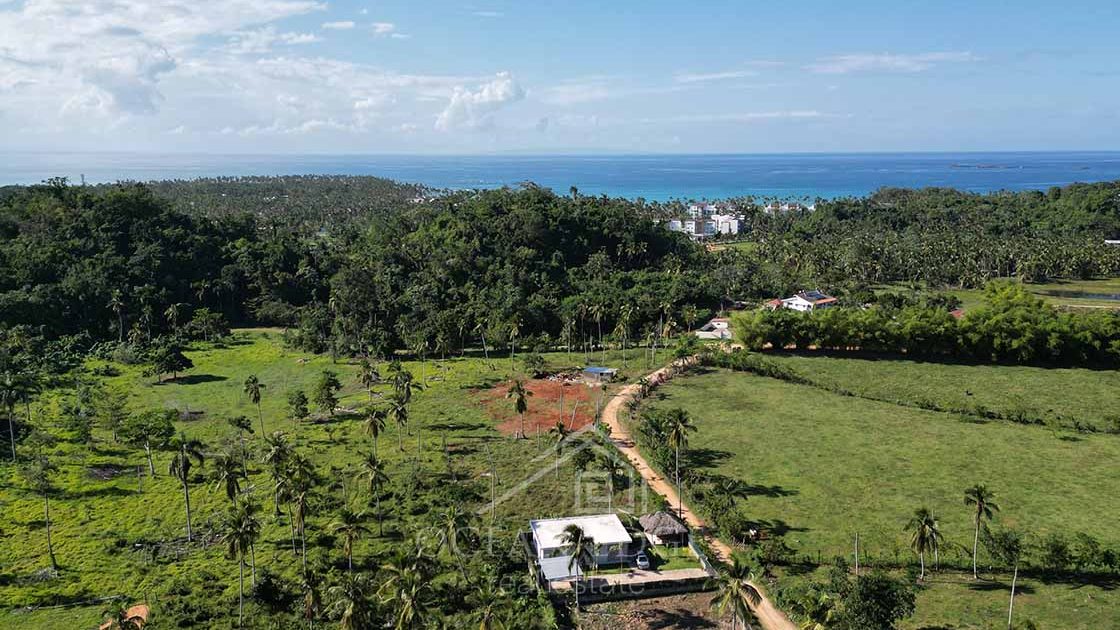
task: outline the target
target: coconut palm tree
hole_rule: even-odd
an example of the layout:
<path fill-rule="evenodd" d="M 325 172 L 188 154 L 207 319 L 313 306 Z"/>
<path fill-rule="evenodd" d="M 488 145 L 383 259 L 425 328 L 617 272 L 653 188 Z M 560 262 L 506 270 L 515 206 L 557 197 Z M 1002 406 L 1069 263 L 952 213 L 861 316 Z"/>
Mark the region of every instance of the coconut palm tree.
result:
<path fill-rule="evenodd" d="M 9 430 L 12 462 L 17 460 L 16 441 L 16 434 L 14 428 L 14 409 L 20 398 L 21 394 L 18 379 L 12 372 L 6 371 L 0 379 L 0 405 L 4 406 L 6 410 Z"/>
<path fill-rule="evenodd" d="M 333 599 L 327 614 L 338 617 L 341 630 L 365 630 L 374 626 L 373 609 L 370 599 L 371 586 L 368 576 L 361 574 L 356 575 L 349 573 L 341 578 L 340 583 L 330 588 L 327 594 Z"/>
<path fill-rule="evenodd" d="M 973 514 L 974 524 L 974 542 L 972 550 L 974 579 L 978 579 L 977 562 L 977 553 L 980 531 L 983 519 L 992 520 L 994 512 L 999 511 L 999 506 L 993 500 L 994 494 L 982 484 L 978 484 L 965 491 L 964 502 L 966 506 L 971 506 L 975 509 Z"/>
<path fill-rule="evenodd" d="M 228 559 L 237 559 L 239 567 L 239 607 L 238 626 L 243 625 L 244 577 L 245 554 L 251 550 L 260 534 L 261 525 L 255 516 L 256 506 L 250 501 L 239 501 L 227 511 L 222 520 L 220 528 L 222 533 L 220 539 L 226 547 L 226 555 Z"/>
<path fill-rule="evenodd" d="M 679 408 L 668 411 L 667 424 L 667 437 L 669 446 L 675 450 L 675 470 L 678 499 L 678 516 L 683 518 L 683 496 L 681 484 L 681 477 L 680 456 L 681 450 L 687 447 L 688 434 L 697 430 L 686 410 Z"/>
<path fill-rule="evenodd" d="M 506 626 L 500 618 L 501 613 L 506 610 L 509 604 L 508 597 L 504 590 L 489 581 L 483 581 L 475 587 L 475 591 L 468 595 L 466 599 L 478 621 L 478 630 L 505 630 Z"/>
<path fill-rule="evenodd" d="M 465 582 L 469 583 L 470 581 L 465 569 L 463 547 L 473 540 L 471 513 L 463 511 L 458 505 L 452 504 L 438 516 L 438 524 L 441 531 L 440 542 L 436 553 L 445 546 L 452 558 L 456 559 L 461 574 Z"/>
<path fill-rule="evenodd" d="M 313 465 L 302 453 L 293 452 L 288 462 L 286 474 L 288 478 L 288 492 L 294 505 L 294 512 L 291 516 L 301 540 L 303 569 L 306 569 L 306 520 L 308 515 L 310 495 L 317 480 L 317 475 Z"/>
<path fill-rule="evenodd" d="M 248 452 L 244 436 L 244 432 L 254 433 L 251 423 L 248 417 L 241 415 L 227 419 L 229 424 L 238 431 L 238 436 L 241 448 L 241 459 L 243 467 L 244 478 L 248 479 L 247 466 L 247 461 Z"/>
<path fill-rule="evenodd" d="M 596 548 L 596 544 L 593 538 L 587 535 L 581 527 L 575 524 L 570 524 L 561 532 L 561 543 L 566 552 L 570 557 L 568 568 L 569 573 L 576 575 L 576 579 L 573 584 L 576 602 L 576 609 L 579 610 L 579 576 L 582 566 L 585 561 L 590 565 L 594 567 Z"/>
<path fill-rule="evenodd" d="M 386 418 L 397 425 L 398 445 L 399 450 L 403 453 L 403 436 L 404 428 L 407 424 L 409 419 L 409 413 L 408 404 L 404 397 L 397 392 L 389 399 L 389 405 L 386 411 Z"/>
<path fill-rule="evenodd" d="M 44 513 L 45 531 L 49 561 L 53 571 L 58 571 L 58 566 L 53 548 L 51 525 L 50 496 L 54 491 L 50 476 L 57 468 L 45 455 L 41 454 L 35 458 L 33 462 L 21 471 L 24 480 L 31 491 L 40 496 L 44 502 Z"/>
<path fill-rule="evenodd" d="M 381 433 L 383 433 L 387 424 L 387 412 L 382 409 L 370 408 L 367 412 L 363 427 L 366 433 L 373 438 L 373 452 L 376 456 L 378 449 L 378 439 Z"/>
<path fill-rule="evenodd" d="M 381 502 L 381 491 L 384 485 L 389 479 L 385 471 L 385 465 L 374 452 L 364 454 L 360 467 L 358 479 L 365 482 L 371 495 L 375 500 L 379 532 L 379 536 L 384 536 L 382 519 Z"/>
<path fill-rule="evenodd" d="M 353 544 L 364 535 L 369 533 L 368 529 L 362 522 L 365 513 L 356 513 L 348 508 L 343 508 L 339 513 L 337 518 L 331 526 L 331 531 L 337 535 L 341 535 L 343 539 L 343 546 L 348 562 L 348 571 L 352 573 L 353 567 L 352 561 L 353 555 Z"/>
<path fill-rule="evenodd" d="M 185 503 L 187 539 L 189 543 L 193 541 L 193 535 L 191 523 L 191 514 L 189 484 L 190 471 L 193 466 L 192 460 L 197 461 L 199 466 L 203 466 L 205 461 L 204 444 L 199 440 L 187 437 L 184 433 L 180 432 L 179 436 L 172 441 L 172 447 L 175 452 L 169 466 L 169 474 L 179 480 L 183 489 Z"/>
<path fill-rule="evenodd" d="M 244 381 L 244 392 L 248 395 L 250 400 L 257 408 L 262 435 L 266 434 L 263 422 L 263 414 L 261 408 L 261 391 L 265 388 L 264 384 L 260 382 L 256 375 L 251 375 Z"/>
<path fill-rule="evenodd" d="M 211 475 L 214 482 L 214 490 L 224 489 L 225 494 L 231 502 L 235 502 L 241 491 L 240 482 L 244 478 L 244 469 L 245 465 L 233 452 L 227 451 L 218 454 L 214 461 L 215 465 Z"/>
<path fill-rule="evenodd" d="M 520 422 L 520 427 L 516 437 L 522 439 L 526 439 L 525 428 L 525 414 L 527 410 L 527 398 L 533 395 L 531 391 L 527 390 L 524 383 L 521 379 L 515 379 L 507 391 L 506 398 L 513 400 L 515 412 L 519 414 Z"/>
<path fill-rule="evenodd" d="M 712 604 L 718 615 L 732 614 L 732 629 L 738 628 L 738 624 L 741 620 L 745 626 L 755 619 L 750 607 L 758 605 L 761 600 L 761 593 L 751 583 L 752 577 L 750 569 L 739 557 L 734 557 L 731 565 L 720 570 L 714 581 L 714 586 L 717 592 L 716 596 L 712 599 Z"/>
<path fill-rule="evenodd" d="M 118 343 L 123 343 L 124 339 L 124 319 L 123 314 L 124 308 L 123 293 L 118 289 L 112 292 L 108 306 L 113 311 L 117 318 L 118 338 Z"/>
<path fill-rule="evenodd" d="M 924 580 L 925 568 L 924 558 L 927 552 L 936 552 L 939 548 L 942 537 L 937 519 L 927 508 L 923 507 L 916 510 L 906 527 L 906 531 L 911 531 L 911 547 L 919 555 L 921 566 L 920 580 Z"/>
<path fill-rule="evenodd" d="M 608 482 L 608 511 L 613 511 L 613 499 L 615 479 L 622 473 L 622 469 L 621 465 L 611 452 L 604 452 L 599 459 L 599 467 L 606 473 Z"/>
<path fill-rule="evenodd" d="M 519 315 L 514 315 L 509 324 L 509 331 L 511 347 L 510 362 L 511 370 L 513 367 L 516 355 L 516 344 L 518 336 L 520 335 L 521 319 Z"/>
<path fill-rule="evenodd" d="M 556 459 L 556 464 L 555 469 L 557 478 L 559 474 L 561 455 L 564 442 L 571 433 L 562 421 L 557 421 L 555 425 L 549 430 L 549 434 L 554 437 L 555 441 Z"/>
<path fill-rule="evenodd" d="M 293 451 L 283 432 L 277 431 L 265 437 L 266 449 L 261 459 L 262 463 L 268 466 L 274 489 L 274 514 L 278 516 L 281 514 L 280 507 L 280 494 L 287 481 L 287 466 Z"/>
<path fill-rule="evenodd" d="M 301 572 L 300 588 L 303 594 L 303 614 L 309 625 L 309 630 L 313 629 L 314 620 L 319 614 L 322 607 L 322 600 L 319 586 L 322 580 L 313 570 L 305 569 Z"/>
<path fill-rule="evenodd" d="M 372 386 L 380 382 L 381 378 L 380 374 L 375 364 L 371 363 L 368 359 L 362 359 L 359 365 L 359 381 L 367 391 L 370 402 L 373 400 L 373 395 Z"/>
<path fill-rule="evenodd" d="M 400 554 L 389 563 L 382 566 L 382 571 L 388 575 L 380 590 L 384 602 L 393 606 L 392 619 L 392 627 L 397 630 L 403 630 L 423 626 L 428 614 L 430 596 L 432 592 L 431 581 L 421 572 L 417 557 L 408 558 Z"/>

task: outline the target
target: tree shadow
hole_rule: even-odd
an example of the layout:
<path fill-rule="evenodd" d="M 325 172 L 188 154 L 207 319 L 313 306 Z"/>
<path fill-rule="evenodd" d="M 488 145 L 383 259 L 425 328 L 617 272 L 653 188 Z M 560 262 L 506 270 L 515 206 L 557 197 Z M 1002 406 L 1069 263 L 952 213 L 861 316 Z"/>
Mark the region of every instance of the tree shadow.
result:
<path fill-rule="evenodd" d="M 112 486 L 104 486 L 100 488 L 90 488 L 77 491 L 68 491 L 63 496 L 67 499 L 99 498 L 102 497 L 122 497 L 129 496 L 138 498 L 143 496 L 134 489 L 127 489 L 114 485 Z"/>
<path fill-rule="evenodd" d="M 975 581 L 967 585 L 969 590 L 977 592 L 1005 592 L 1010 593 L 1011 586 L 1009 582 L 1005 582 L 996 580 L 998 581 Z M 1016 583 L 1016 594 L 1033 594 L 1037 590 L 1027 582 L 1020 581 Z"/>
<path fill-rule="evenodd" d="M 451 422 L 429 424 L 425 428 L 432 431 L 470 431 L 481 430 L 489 428 L 489 424 L 483 423 Z"/>
<path fill-rule="evenodd" d="M 228 380 L 228 377 L 219 375 L 207 374 L 194 374 L 190 375 L 183 375 L 176 378 L 168 379 L 155 383 L 154 386 L 179 385 L 191 385 L 215 382 L 220 382 Z"/>
<path fill-rule="evenodd" d="M 693 469 L 704 468 L 714 468 L 731 457 L 732 452 L 717 449 L 705 448 L 690 448 L 686 451 L 681 453 L 682 464 L 686 467 Z"/>
<path fill-rule="evenodd" d="M 651 616 L 646 622 L 649 629 L 654 630 L 675 629 L 679 628 L 688 629 L 717 628 L 718 624 L 712 620 L 686 609 L 666 610 L 660 609 L 650 612 Z"/>
<path fill-rule="evenodd" d="M 799 490 L 795 488 L 787 488 L 777 485 L 746 484 L 744 490 L 748 496 L 763 496 L 772 498 L 776 498 L 794 496 L 799 494 Z"/>

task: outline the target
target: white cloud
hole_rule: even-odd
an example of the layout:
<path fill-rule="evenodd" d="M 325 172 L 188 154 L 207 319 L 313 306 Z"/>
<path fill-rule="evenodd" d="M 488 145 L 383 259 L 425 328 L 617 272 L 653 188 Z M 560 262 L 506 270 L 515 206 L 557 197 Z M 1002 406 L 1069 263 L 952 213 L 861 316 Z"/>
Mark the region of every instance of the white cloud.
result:
<path fill-rule="evenodd" d="M 242 31 L 233 34 L 230 39 L 228 49 L 235 54 L 263 54 L 271 52 L 275 45 L 296 45 L 314 43 L 322 40 L 321 38 L 311 33 L 278 32 L 273 26 L 267 26 L 262 28 Z"/>
<path fill-rule="evenodd" d="M 327 30 L 348 30 L 353 29 L 357 24 L 353 21 L 348 20 L 344 21 L 338 21 L 326 22 L 321 25 L 321 28 Z"/>
<path fill-rule="evenodd" d="M 491 80 L 473 90 L 457 86 L 447 106 L 438 116 L 435 125 L 436 130 L 445 131 L 462 128 L 471 129 L 479 129 L 491 126 L 494 114 L 504 106 L 518 101 L 524 98 L 525 92 L 509 72 L 500 72 Z"/>
<path fill-rule="evenodd" d="M 556 105 L 572 105 L 604 100 L 612 97 L 613 93 L 610 87 L 610 79 L 606 77 L 587 77 L 562 81 L 557 85 L 544 89 L 541 99 L 546 103 Z"/>
<path fill-rule="evenodd" d="M 394 23 L 386 22 L 374 22 L 371 26 L 374 34 L 378 36 L 386 36 L 396 32 L 396 26 Z"/>
<path fill-rule="evenodd" d="M 478 17 L 489 18 L 499 18 L 504 17 L 505 13 L 500 11 L 486 10 L 480 10 L 472 12 L 474 13 L 472 14 Z"/>
<path fill-rule="evenodd" d="M 803 119 L 834 118 L 839 117 L 835 114 L 829 114 L 814 110 L 785 110 L 781 111 L 747 112 L 714 114 L 691 114 L 658 118 L 643 118 L 638 121 L 644 124 L 682 123 L 744 123 L 769 120 L 792 119 L 790 120 Z"/>
<path fill-rule="evenodd" d="M 675 75 L 674 80 L 679 83 L 693 83 L 719 81 L 757 76 L 759 72 L 751 70 L 736 70 L 732 71 L 728 71 L 705 73 L 679 73 Z"/>
<path fill-rule="evenodd" d="M 843 74 L 866 71 L 879 71 L 909 73 L 921 72 L 942 63 L 953 63 L 974 62 L 980 59 L 972 53 L 966 52 L 933 52 L 917 54 L 855 54 L 841 55 L 824 58 L 806 66 L 809 71 L 827 74 Z"/>

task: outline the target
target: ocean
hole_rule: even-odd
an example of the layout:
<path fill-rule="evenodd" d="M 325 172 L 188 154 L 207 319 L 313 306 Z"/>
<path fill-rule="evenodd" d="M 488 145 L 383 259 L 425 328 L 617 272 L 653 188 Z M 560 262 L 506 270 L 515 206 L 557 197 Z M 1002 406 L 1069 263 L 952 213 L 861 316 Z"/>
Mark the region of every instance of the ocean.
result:
<path fill-rule="evenodd" d="M 1120 151 L 1110 152 L 881 153 L 694 155 L 483 155 L 455 156 L 373 155 L 224 155 L 96 153 L 6 153 L 0 161 L 0 184 L 28 184 L 59 176 L 95 183 L 129 180 L 187 179 L 212 176 L 324 174 L 371 175 L 442 188 L 491 188 L 531 181 L 566 195 L 572 185 L 584 194 L 617 196 L 662 201 L 672 199 L 719 199 L 738 196 L 799 200 L 864 195 L 882 187 L 949 187 L 976 192 L 1041 189 L 1077 182 L 1120 180 Z"/>

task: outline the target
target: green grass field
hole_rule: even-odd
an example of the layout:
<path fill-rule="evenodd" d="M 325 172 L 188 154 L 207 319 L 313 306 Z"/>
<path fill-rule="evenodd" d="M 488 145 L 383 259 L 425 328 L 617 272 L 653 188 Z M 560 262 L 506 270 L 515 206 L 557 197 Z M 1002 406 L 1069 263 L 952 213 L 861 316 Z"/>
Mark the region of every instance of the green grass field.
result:
<path fill-rule="evenodd" d="M 237 564 L 224 558 L 220 545 L 169 546 L 154 560 L 142 549 L 146 542 L 176 540 L 184 537 L 183 495 L 179 483 L 167 474 L 169 453 L 156 453 L 156 479 L 145 478 L 143 494 L 137 491 L 136 467 L 144 462 L 142 451 L 113 444 L 107 431 L 97 429 L 93 448 L 63 441 L 54 450 L 56 496 L 51 501 L 55 551 L 62 569 L 57 579 L 38 580 L 35 575 L 47 565 L 41 500 L 27 492 L 9 464 L 0 469 L 0 545 L 0 610 L 0 625 L 30 628 L 83 628 L 96 626 L 104 607 L 102 603 L 26 612 L 20 608 L 79 603 L 120 594 L 133 602 L 158 594 L 177 578 L 195 583 L 196 593 L 209 606 L 234 611 L 228 622 L 236 623 Z M 429 478 L 445 492 L 460 492 L 466 508 L 481 508 L 489 498 L 492 459 L 498 496 L 512 492 L 497 508 L 496 537 L 505 543 L 533 517 L 561 516 L 573 508 L 576 474 L 569 462 L 556 474 L 549 468 L 556 458 L 545 442 L 538 451 L 535 440 L 516 440 L 502 435 L 476 392 L 508 378 L 509 359 L 472 357 L 404 364 L 429 387 L 415 396 L 402 452 L 397 449 L 397 428 L 390 426 L 380 440 L 379 453 L 388 463 L 391 490 L 399 499 L 386 501 L 386 537 L 365 536 L 355 545 L 355 567 L 376 567 L 401 540 L 396 515 L 423 509 L 400 497 L 415 477 Z M 188 351 L 196 367 L 178 381 L 156 384 L 137 367 L 117 366 L 123 373 L 105 380 L 108 387 L 127 391 L 133 411 L 165 406 L 204 412 L 199 419 L 176 423 L 180 430 L 206 441 L 212 452 L 236 434 L 224 418 L 244 413 L 257 425 L 256 409 L 241 391 L 245 377 L 255 373 L 265 385 L 262 406 L 266 431 L 284 430 L 298 449 L 310 456 L 327 483 L 308 524 L 310 560 L 344 567 L 341 546 L 326 531 L 339 505 L 348 504 L 367 511 L 366 525 L 378 531 L 369 499 L 353 479 L 360 453 L 372 447 L 357 414 L 339 413 L 334 419 L 299 423 L 286 417 L 286 393 L 297 386 L 309 392 L 323 369 L 336 370 L 344 385 L 341 407 L 357 409 L 367 405 L 367 393 L 356 381 L 357 365 L 283 348 L 276 330 L 239 330 L 229 347 Z M 263 533 L 257 547 L 257 564 L 293 581 L 301 563 L 291 551 L 287 520 L 273 518 L 269 481 L 262 466 L 249 463 L 250 481 L 262 506 Z M 195 530 L 205 535 L 229 502 L 207 479 L 208 466 L 194 471 L 191 494 Z M 31 407 L 37 423 L 51 425 L 64 395 L 52 390 Z M 613 502 L 618 509 L 635 510 L 641 494 L 619 484 Z M 581 362 L 582 355 L 546 354 L 550 367 L 558 368 Z M 632 349 L 628 377 L 644 374 L 645 364 Z M 93 476 L 94 468 L 121 473 L 104 479 Z M 618 351 L 610 351 L 607 363 L 621 363 Z M 538 474 L 522 491 L 518 484 Z M 668 353 L 662 350 L 656 360 L 667 361 Z M 479 521 L 489 523 L 489 511 Z"/>
<path fill-rule="evenodd" d="M 1025 529 L 1038 538 L 1052 532 L 1085 532 L 1114 548 L 1120 545 L 1120 478 L 1114 472 L 1120 457 L 1120 437 L 1109 435 L 1076 435 L 1002 422 L 977 422 L 957 416 L 834 394 L 815 388 L 742 373 L 716 371 L 677 380 L 664 387 L 658 406 L 680 406 L 689 411 L 699 429 L 690 440 L 689 462 L 747 482 L 754 490 L 742 508 L 748 516 L 782 532 L 801 555 L 824 559 L 850 553 L 853 537 L 858 531 L 865 558 L 906 559 L 910 554 L 903 528 L 914 509 L 925 505 L 934 511 L 950 544 L 941 554 L 946 561 L 965 562 L 973 533 L 962 496 L 965 488 L 983 482 L 995 491 L 1002 509 L 996 522 Z M 1093 585 L 1043 584 L 1036 581 L 1032 586 L 1038 599 L 1080 602 L 1094 611 L 1085 618 L 1056 606 L 1023 613 L 1046 627 L 1093 628 L 1120 626 L 1120 593 Z M 973 616 L 978 605 L 997 609 L 1005 593 L 946 586 L 923 592 L 919 614 L 912 622 L 925 626 L 998 627 Z M 1068 397 L 1090 396 L 1066 384 Z M 867 373 L 857 378 L 875 382 L 877 374 Z M 985 385 L 995 393 L 999 384 Z"/>
<path fill-rule="evenodd" d="M 1104 370 L 980 364 L 960 364 L 891 359 L 874 359 L 806 354 L 767 354 L 768 358 L 794 370 L 797 374 L 826 389 L 845 391 L 873 399 L 923 407 L 966 412 L 982 416 L 990 412 L 1005 417 L 1021 415 L 1071 426 L 1074 421 L 1106 431 L 1120 426 L 1120 372 Z"/>
<path fill-rule="evenodd" d="M 1085 280 L 1063 280 L 1047 283 L 1024 283 L 1023 286 L 1029 291 L 1056 306 L 1093 309 L 1097 308 L 1120 309 L 1120 299 L 1107 299 L 1101 296 L 1120 296 L 1120 278 L 1105 278 Z M 969 289 L 947 288 L 943 291 L 952 294 L 959 298 L 965 311 L 982 305 L 984 301 L 984 289 Z M 900 284 L 876 286 L 876 292 L 910 293 L 912 289 Z"/>

